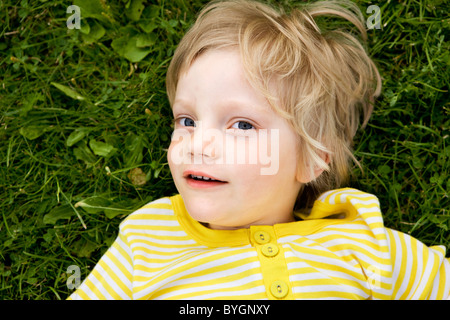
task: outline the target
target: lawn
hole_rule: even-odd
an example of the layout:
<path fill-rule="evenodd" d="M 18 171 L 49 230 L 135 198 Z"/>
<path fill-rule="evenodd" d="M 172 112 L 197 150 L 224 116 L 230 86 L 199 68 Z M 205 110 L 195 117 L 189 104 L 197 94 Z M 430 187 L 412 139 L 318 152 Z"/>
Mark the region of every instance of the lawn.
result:
<path fill-rule="evenodd" d="M 137 0 L 76 0 L 72 2 L 37 0 L 0 0 L 0 299 L 56 300 L 65 298 L 72 292 L 65 283 L 72 273 L 67 271 L 70 266 L 77 266 L 84 279 L 117 235 L 118 225 L 125 216 L 149 201 L 175 193 L 165 153 L 170 141 L 172 118 L 165 90 L 165 71 L 178 42 L 206 0 L 149 1 Z M 383 92 L 376 104 L 373 116 L 365 130 L 358 133 L 355 142 L 355 155 L 361 161 L 362 170 L 355 165 L 349 186 L 376 194 L 380 200 L 386 226 L 408 233 L 429 245 L 441 244 L 450 247 L 449 158 L 450 154 L 449 135 L 449 12 L 445 1 L 405 1 L 380 2 L 381 28 L 368 29 L 369 51 L 379 68 L 383 79 Z M 69 29 L 67 22 L 76 22 L 66 10 L 72 4 L 82 7 L 80 29 Z M 356 1 L 366 17 L 371 17 L 366 11 L 373 1 Z"/>

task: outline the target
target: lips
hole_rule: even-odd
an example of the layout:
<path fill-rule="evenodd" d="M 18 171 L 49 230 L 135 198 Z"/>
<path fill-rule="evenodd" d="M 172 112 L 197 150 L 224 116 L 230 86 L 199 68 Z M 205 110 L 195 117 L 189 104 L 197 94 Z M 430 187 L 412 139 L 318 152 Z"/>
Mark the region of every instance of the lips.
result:
<path fill-rule="evenodd" d="M 203 172 L 186 170 L 183 174 L 183 176 L 191 187 L 198 188 L 205 188 L 214 187 L 226 184 L 228 182 L 218 179 L 218 178 Z"/>

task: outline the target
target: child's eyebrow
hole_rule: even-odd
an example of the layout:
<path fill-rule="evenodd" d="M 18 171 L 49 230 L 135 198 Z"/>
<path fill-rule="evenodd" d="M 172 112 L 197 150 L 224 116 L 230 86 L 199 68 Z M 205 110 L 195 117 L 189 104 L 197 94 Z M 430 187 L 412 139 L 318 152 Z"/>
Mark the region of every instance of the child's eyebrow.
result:
<path fill-rule="evenodd" d="M 172 110 L 174 113 L 176 109 L 181 109 L 179 108 L 186 109 L 190 109 L 191 104 L 189 100 L 179 98 L 175 100 L 172 106 Z"/>
<path fill-rule="evenodd" d="M 220 103 L 224 110 L 231 111 L 239 111 L 243 110 L 247 112 L 249 112 L 253 114 L 257 113 L 260 114 L 262 113 L 268 116 L 271 116 L 271 110 L 269 105 L 265 106 L 257 106 L 252 103 L 247 103 L 247 102 L 234 99 L 230 99 Z"/>
<path fill-rule="evenodd" d="M 173 105 L 182 104 L 182 105 L 187 104 L 188 104 L 188 100 L 183 98 L 178 98 L 174 101 Z"/>
<path fill-rule="evenodd" d="M 262 106 L 256 105 L 253 103 L 244 100 L 230 98 L 222 101 L 217 102 L 220 109 L 227 113 L 239 112 L 243 112 L 249 115 L 253 115 L 253 116 L 257 114 L 261 116 L 269 117 L 273 116 L 271 108 L 269 104 Z M 172 108 L 173 113 L 176 113 L 180 108 L 184 111 L 192 111 L 196 109 L 192 106 L 193 102 L 191 100 L 183 98 L 177 98 L 174 102 Z"/>

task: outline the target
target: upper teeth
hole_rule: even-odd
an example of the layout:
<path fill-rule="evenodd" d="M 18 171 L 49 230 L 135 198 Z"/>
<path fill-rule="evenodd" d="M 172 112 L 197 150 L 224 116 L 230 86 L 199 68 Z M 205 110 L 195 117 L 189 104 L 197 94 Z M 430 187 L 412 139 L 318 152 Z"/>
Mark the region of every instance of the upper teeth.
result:
<path fill-rule="evenodd" d="M 191 175 L 192 178 L 194 178 L 206 180 L 213 180 L 215 179 L 211 179 L 211 178 L 198 175 Z"/>

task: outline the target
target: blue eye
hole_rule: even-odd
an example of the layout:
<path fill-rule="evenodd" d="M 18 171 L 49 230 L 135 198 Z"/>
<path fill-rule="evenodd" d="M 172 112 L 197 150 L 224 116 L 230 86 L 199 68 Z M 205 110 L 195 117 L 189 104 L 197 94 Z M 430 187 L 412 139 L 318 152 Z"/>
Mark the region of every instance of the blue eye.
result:
<path fill-rule="evenodd" d="M 189 118 L 185 117 L 183 117 L 178 120 L 181 125 L 184 126 L 190 126 L 195 127 L 195 121 Z"/>
<path fill-rule="evenodd" d="M 231 126 L 234 128 L 244 130 L 248 130 L 255 129 L 255 127 L 251 124 L 245 121 L 238 121 Z"/>

